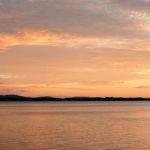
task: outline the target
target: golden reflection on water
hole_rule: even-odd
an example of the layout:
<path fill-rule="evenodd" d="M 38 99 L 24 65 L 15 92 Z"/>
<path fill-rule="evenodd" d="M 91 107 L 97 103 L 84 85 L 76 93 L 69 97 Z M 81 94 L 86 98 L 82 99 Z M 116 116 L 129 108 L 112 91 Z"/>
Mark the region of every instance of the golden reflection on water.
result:
<path fill-rule="evenodd" d="M 0 150 L 150 150 L 150 144 L 150 102 L 107 102 L 109 103 L 101 102 L 81 102 L 79 103 L 75 102 L 70 103 L 4 103 L 0 103 Z"/>

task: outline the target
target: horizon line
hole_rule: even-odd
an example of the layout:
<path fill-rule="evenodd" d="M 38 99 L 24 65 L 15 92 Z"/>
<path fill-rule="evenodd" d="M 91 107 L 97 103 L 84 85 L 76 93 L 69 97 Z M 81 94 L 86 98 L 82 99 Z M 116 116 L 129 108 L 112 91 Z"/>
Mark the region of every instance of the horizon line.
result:
<path fill-rule="evenodd" d="M 108 98 L 112 99 L 110 98 L 115 99 L 121 99 L 119 98 L 124 99 L 150 99 L 150 97 L 139 97 L 141 96 L 135 97 L 126 97 L 112 96 L 105 96 L 103 97 L 99 96 L 101 97 L 97 96 L 71 96 L 67 97 L 66 95 L 66 97 L 48 96 L 44 95 L 46 96 L 34 96 L 36 97 L 32 96 L 26 96 L 14 94 L 0 94 L 0 98 L 1 96 L 8 97 L 8 96 L 12 97 L 10 96 L 15 97 L 30 98 L 34 99 L 39 98 L 50 98 L 63 99 L 67 99 L 74 98 L 74 99 L 78 98 L 82 98 L 95 99 L 93 98 L 98 99 L 110 99 Z"/>

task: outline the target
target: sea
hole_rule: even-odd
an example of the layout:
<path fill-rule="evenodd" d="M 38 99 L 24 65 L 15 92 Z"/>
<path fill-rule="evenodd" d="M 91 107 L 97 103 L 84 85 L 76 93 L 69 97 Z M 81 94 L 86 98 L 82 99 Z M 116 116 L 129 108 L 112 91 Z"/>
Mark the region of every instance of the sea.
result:
<path fill-rule="evenodd" d="M 124 102 L 0 102 L 0 150 L 150 150 L 150 102 L 146 101 L 136 102 L 129 102 Z"/>

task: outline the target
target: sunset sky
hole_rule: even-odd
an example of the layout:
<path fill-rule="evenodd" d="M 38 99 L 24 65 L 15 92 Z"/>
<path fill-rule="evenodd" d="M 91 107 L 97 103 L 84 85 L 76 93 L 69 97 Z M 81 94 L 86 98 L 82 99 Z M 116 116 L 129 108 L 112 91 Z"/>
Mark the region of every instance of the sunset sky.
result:
<path fill-rule="evenodd" d="M 139 96 L 144 97 L 150 97 L 150 0 L 0 0 L 0 94 L 14 94 L 30 96 L 55 96 L 59 97 L 78 96 L 112 96 L 135 97 Z"/>

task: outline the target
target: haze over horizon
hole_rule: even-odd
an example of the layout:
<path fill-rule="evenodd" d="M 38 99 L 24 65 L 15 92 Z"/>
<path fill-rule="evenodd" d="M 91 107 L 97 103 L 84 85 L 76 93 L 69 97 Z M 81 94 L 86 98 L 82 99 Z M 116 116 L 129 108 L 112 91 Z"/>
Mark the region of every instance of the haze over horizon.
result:
<path fill-rule="evenodd" d="M 150 97 L 150 9 L 150 0 L 0 0 L 0 94 L 14 94 L 28 96 L 49 96 L 62 97 L 79 96 L 102 97 L 110 96 L 117 97 Z"/>

